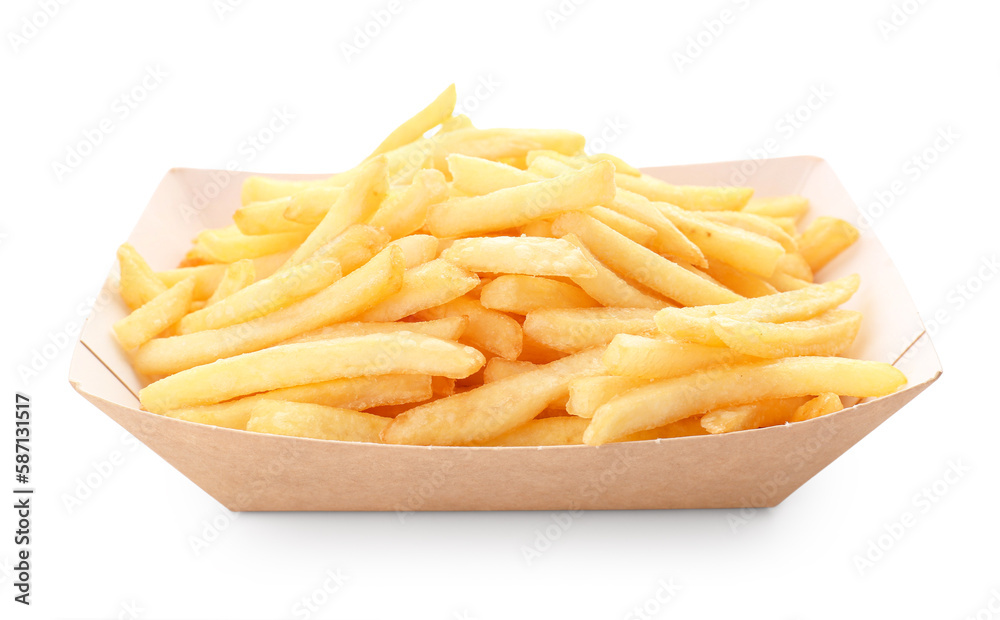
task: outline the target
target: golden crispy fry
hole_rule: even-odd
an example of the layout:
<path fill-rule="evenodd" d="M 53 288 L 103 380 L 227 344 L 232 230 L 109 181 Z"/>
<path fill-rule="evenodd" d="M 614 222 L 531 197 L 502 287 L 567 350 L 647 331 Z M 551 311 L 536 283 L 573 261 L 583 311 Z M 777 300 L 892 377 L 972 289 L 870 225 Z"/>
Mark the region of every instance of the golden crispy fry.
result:
<path fill-rule="evenodd" d="M 301 264 L 280 271 L 254 283 L 213 304 L 184 317 L 178 327 L 178 334 L 185 334 L 228 327 L 267 315 L 326 288 L 341 277 L 340 263 L 328 256 L 328 252 L 320 251 L 316 256 Z"/>
<path fill-rule="evenodd" d="M 438 254 L 438 250 L 439 242 L 437 238 L 429 235 L 416 234 L 400 238 L 390 242 L 390 245 L 398 246 L 403 251 L 405 266 L 409 269 L 426 263 L 435 258 Z"/>
<path fill-rule="evenodd" d="M 249 394 L 338 378 L 402 373 L 439 375 L 454 378 L 465 377 L 479 369 L 485 362 L 483 355 L 474 348 L 412 332 L 396 332 L 324 340 L 277 346 L 220 360 L 185 370 L 157 381 L 140 390 L 140 401 L 146 410 L 157 413 L 188 406 L 210 404 Z"/>
<path fill-rule="evenodd" d="M 827 392 L 814 397 L 797 408 L 790 418 L 789 422 L 798 422 L 811 419 L 839 411 L 844 408 L 840 397 L 836 393 Z"/>
<path fill-rule="evenodd" d="M 578 287 L 558 281 L 534 276 L 516 275 L 502 275 L 483 287 L 480 297 L 481 304 L 486 308 L 523 315 L 542 308 L 583 308 L 599 306 L 597 302 Z"/>
<path fill-rule="evenodd" d="M 550 179 L 495 191 L 489 194 L 464 198 L 456 198 L 432 207 L 428 216 L 427 226 L 434 235 L 441 237 L 454 236 L 502 230 L 526 224 L 532 221 L 573 209 L 581 209 L 599 205 L 612 200 L 615 192 L 613 166 L 605 161 L 580 170 Z"/>
<path fill-rule="evenodd" d="M 574 352 L 610 342 L 616 334 L 624 333 L 633 334 L 655 333 L 656 327 L 653 319 L 657 311 L 651 308 L 578 308 L 576 309 L 544 309 L 531 312 L 527 314 L 523 327 L 525 333 L 538 342 L 555 350 L 566 352 Z"/>
<path fill-rule="evenodd" d="M 788 398 L 770 399 L 735 407 L 719 409 L 706 413 L 701 419 L 701 426 L 712 434 L 726 433 L 778 425 L 788 422 L 796 410 L 809 399 L 805 396 Z"/>
<path fill-rule="evenodd" d="M 209 262 L 230 263 L 242 259 L 252 259 L 287 251 L 295 248 L 306 238 L 307 232 L 289 232 L 258 235 L 245 235 L 234 226 L 223 229 L 204 231 L 198 235 L 194 248 L 196 252 L 204 255 Z"/>
<path fill-rule="evenodd" d="M 775 287 L 758 277 L 741 271 L 712 258 L 706 269 L 706 273 L 731 290 L 738 294 L 749 298 L 765 296 L 779 292 Z"/>
<path fill-rule="evenodd" d="M 655 320 L 659 331 L 678 340 L 695 342 L 712 346 L 725 346 L 715 333 L 710 318 L 714 316 L 740 317 L 745 320 L 777 323 L 810 319 L 847 301 L 856 291 L 861 281 L 857 274 L 819 285 L 810 285 L 803 289 L 727 304 L 694 308 L 666 308 L 658 313 Z"/>
<path fill-rule="evenodd" d="M 242 259 L 228 265 L 221 281 L 212 294 L 205 303 L 205 306 L 209 306 L 222 300 L 254 283 L 256 279 L 256 273 L 254 269 L 253 261 L 249 259 Z"/>
<path fill-rule="evenodd" d="M 125 243 L 120 246 L 117 253 L 120 269 L 119 291 L 127 306 L 133 310 L 140 307 L 162 293 L 169 287 L 159 279 L 147 263 L 131 244 Z M 171 286 L 177 282 L 171 282 Z"/>
<path fill-rule="evenodd" d="M 391 238 L 396 239 L 409 235 L 422 228 L 425 224 L 430 207 L 447 199 L 448 188 L 443 175 L 438 170 L 421 170 L 415 174 L 412 184 L 402 190 L 391 192 L 369 221 L 370 225 L 385 231 Z"/>
<path fill-rule="evenodd" d="M 285 264 L 286 268 L 303 262 L 323 245 L 335 239 L 351 226 L 367 220 L 375 211 L 381 203 L 388 189 L 388 180 L 386 174 L 386 161 L 384 157 L 377 157 L 362 166 L 357 175 L 340 195 L 323 219 L 301 244 Z"/>
<path fill-rule="evenodd" d="M 774 217 L 789 217 L 797 220 L 807 213 L 809 209 L 809 201 L 803 196 L 787 196 L 752 198 L 742 210 L 745 213 Z"/>
<path fill-rule="evenodd" d="M 575 445 L 582 444 L 582 435 L 590 421 L 572 416 L 561 416 L 530 420 L 522 425 L 490 440 L 477 444 L 481 446 L 542 446 Z"/>
<path fill-rule="evenodd" d="M 430 320 L 448 317 L 467 317 L 469 322 L 463 334 L 461 340 L 481 349 L 508 359 L 517 359 L 521 353 L 523 345 L 523 335 L 521 326 L 512 318 L 500 312 L 484 308 L 479 301 L 465 297 L 460 297 L 447 303 L 418 312 L 415 317 L 421 320 Z"/>
<path fill-rule="evenodd" d="M 613 398 L 627 391 L 649 383 L 648 379 L 634 377 L 612 376 L 599 375 L 590 377 L 583 377 L 572 382 L 569 387 L 569 395 L 566 407 L 567 412 L 574 416 L 588 419 L 593 417 L 595 411 L 601 406 Z"/>
<path fill-rule="evenodd" d="M 620 187 L 644 196 L 650 200 L 669 203 L 688 210 L 741 210 L 747 203 L 753 194 L 753 188 L 737 187 L 721 187 L 676 186 L 644 174 L 639 177 L 616 173 L 616 182 Z"/>
<path fill-rule="evenodd" d="M 333 380 L 284 388 L 216 404 L 183 408 L 166 411 L 162 415 L 199 423 L 243 430 L 256 403 L 263 399 L 290 401 L 359 410 L 382 406 L 390 406 L 421 402 L 431 398 L 431 377 L 424 375 L 407 375 L 399 374 L 342 378 Z"/>
<path fill-rule="evenodd" d="M 297 403 L 275 400 L 261 400 L 252 409 L 246 429 L 253 432 L 292 436 L 326 440 L 379 443 L 379 433 L 389 424 L 389 419 L 367 413 L 307 403 Z"/>
<path fill-rule="evenodd" d="M 747 321 L 739 317 L 716 316 L 710 319 L 715 335 L 734 351 L 763 358 L 772 358 L 807 355 L 839 355 L 848 349 L 856 337 L 861 325 L 862 316 L 859 312 L 840 310 L 829 310 L 811 319 L 781 323 Z"/>
<path fill-rule="evenodd" d="M 817 357 L 796 357 L 715 368 L 656 382 L 630 391 L 608 402 L 597 410 L 583 440 L 590 445 L 600 445 L 631 433 L 665 425 L 692 415 L 767 399 L 796 397 L 827 392 L 860 397 L 877 397 L 891 394 L 907 383 L 904 374 L 888 364 L 839 358 Z"/>
<path fill-rule="evenodd" d="M 663 308 L 669 306 L 668 302 L 650 295 L 634 287 L 609 269 L 595 257 L 573 233 L 561 237 L 579 248 L 586 258 L 594 267 L 598 276 L 590 278 L 574 278 L 573 282 L 580 286 L 588 295 L 604 305 L 610 307 L 639 308 Z"/>
<path fill-rule="evenodd" d="M 444 304 L 465 294 L 479 283 L 479 277 L 443 259 L 437 259 L 405 271 L 402 288 L 382 301 L 359 317 L 361 321 L 396 321 L 426 309 Z"/>
<path fill-rule="evenodd" d="M 447 88 L 433 101 L 426 107 L 394 130 L 375 150 L 369 157 L 373 157 L 410 143 L 420 138 L 429 130 L 441 124 L 450 118 L 456 103 L 456 92 L 455 85 L 453 84 Z"/>
<path fill-rule="evenodd" d="M 124 349 L 132 350 L 153 338 L 182 318 L 187 312 L 192 300 L 192 295 L 195 283 L 192 277 L 171 287 L 114 324 L 113 329 L 118 340 Z"/>
<path fill-rule="evenodd" d="M 440 254 L 442 258 L 474 272 L 500 273 L 578 278 L 596 277 L 596 270 L 577 247 L 561 239 L 530 237 L 474 237 L 456 240 Z"/>
<path fill-rule="evenodd" d="M 457 340 L 461 337 L 468 325 L 468 318 L 459 316 L 427 321 L 399 322 L 352 322 L 329 325 L 282 342 L 281 344 L 289 344 L 353 336 L 359 336 L 377 333 L 389 333 L 401 331 L 410 331 L 447 340 Z"/>
<path fill-rule="evenodd" d="M 603 224 L 586 215 L 578 213 L 568 213 L 558 217 L 553 226 L 553 232 L 559 235 L 574 234 L 598 260 L 617 272 L 645 285 L 658 292 L 685 305 L 696 305 L 726 303 L 742 299 L 739 295 L 695 275 L 667 259 L 621 235 Z"/>
<path fill-rule="evenodd" d="M 317 186 L 301 190 L 288 197 L 274 201 L 284 200 L 285 208 L 282 215 L 285 219 L 307 227 L 311 229 L 320 223 L 344 191 L 344 187 L 328 186 Z"/>
<path fill-rule="evenodd" d="M 303 224 L 285 217 L 285 213 L 291 201 L 291 197 L 284 197 L 271 200 L 249 204 L 238 209 L 233 215 L 234 222 L 239 230 L 246 235 L 260 235 L 289 232 L 308 233 L 309 227 Z"/>
<path fill-rule="evenodd" d="M 353 225 L 334 239 L 319 248 L 313 255 L 328 257 L 336 260 L 340 263 L 342 274 L 346 275 L 366 263 L 375 255 L 384 249 L 389 242 L 389 238 L 387 234 L 370 226 L 364 225 Z M 403 258 L 406 264 L 406 257 L 404 253 Z"/>
<path fill-rule="evenodd" d="M 600 356 L 603 350 L 598 348 L 555 361 L 530 372 L 504 379 L 416 407 L 397 416 L 381 435 L 385 443 L 423 445 L 466 445 L 490 440 L 527 422 L 544 410 L 548 404 L 564 396 L 572 379 L 601 372 Z"/>
<path fill-rule="evenodd" d="M 822 216 L 815 219 L 803 232 L 799 242 L 802 255 L 811 268 L 813 272 L 818 271 L 830 261 L 858 240 L 860 234 L 856 228 L 847 222 L 838 218 Z"/>
<path fill-rule="evenodd" d="M 401 249 L 393 247 L 383 251 L 366 264 L 318 293 L 277 311 L 247 322 L 220 329 L 210 330 L 150 341 L 137 350 L 133 362 L 138 372 L 151 376 L 166 375 L 220 359 L 259 350 L 320 327 L 355 317 L 396 291 L 402 286 L 404 267 Z"/>
<path fill-rule="evenodd" d="M 619 333 L 607 347 L 603 360 L 607 372 L 614 375 L 652 379 L 664 379 L 689 374 L 698 370 L 722 364 L 743 363 L 753 361 L 750 356 L 724 347 L 715 347 L 660 338 L 652 338 Z"/>

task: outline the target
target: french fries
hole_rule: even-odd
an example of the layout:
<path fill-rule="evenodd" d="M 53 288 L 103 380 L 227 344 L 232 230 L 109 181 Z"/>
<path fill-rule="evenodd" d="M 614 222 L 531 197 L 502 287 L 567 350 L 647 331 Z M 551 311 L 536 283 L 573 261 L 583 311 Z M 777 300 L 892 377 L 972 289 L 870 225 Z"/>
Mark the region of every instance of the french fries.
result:
<path fill-rule="evenodd" d="M 131 312 L 114 325 L 114 333 L 140 375 L 152 381 L 138 392 L 142 408 L 178 420 L 246 431 L 320 440 L 501 449 L 536 445 L 578 450 L 613 442 L 671 440 L 800 423 L 843 410 L 843 398 L 879 398 L 905 386 L 906 377 L 890 365 L 844 358 L 860 332 L 862 314 L 841 308 L 861 286 L 857 274 L 826 282 L 816 273 L 859 238 L 857 229 L 838 218 L 816 217 L 801 233 L 797 224 L 810 210 L 805 196 L 754 197 L 751 187 L 708 187 L 654 178 L 611 154 L 585 154 L 583 136 L 560 129 L 480 129 L 455 111 L 456 93 L 453 85 L 388 136 L 370 155 L 345 172 L 309 181 L 248 177 L 230 225 L 200 232 L 178 267 L 155 272 L 129 243 L 119 247 L 119 292 Z"/>

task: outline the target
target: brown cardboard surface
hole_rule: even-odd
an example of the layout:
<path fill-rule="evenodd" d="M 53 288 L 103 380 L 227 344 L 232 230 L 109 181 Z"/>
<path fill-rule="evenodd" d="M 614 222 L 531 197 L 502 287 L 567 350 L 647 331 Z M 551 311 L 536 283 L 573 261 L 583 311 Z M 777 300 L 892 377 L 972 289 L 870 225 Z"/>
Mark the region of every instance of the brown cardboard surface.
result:
<path fill-rule="evenodd" d="M 348 443 L 266 435 L 200 425 L 140 411 L 134 395 L 143 384 L 112 337 L 110 325 L 127 311 L 113 290 L 115 267 L 104 288 L 116 300 L 95 310 L 85 326 L 73 357 L 69 381 L 83 396 L 231 510 L 504 510 L 763 507 L 777 504 L 935 381 L 942 370 L 903 282 L 877 239 L 869 231 L 851 248 L 824 269 L 823 281 L 858 271 L 863 286 L 847 306 L 865 312 L 865 322 L 850 356 L 895 363 L 911 380 L 904 391 L 807 422 L 729 434 L 608 445 L 529 448 L 448 448 Z M 157 270 L 173 267 L 186 250 L 186 242 L 205 226 L 224 226 L 239 203 L 239 187 L 249 173 L 175 168 L 165 176 L 129 239 Z M 802 194 L 812 199 L 814 215 L 834 215 L 856 223 L 858 210 L 825 161 L 811 157 L 793 157 L 759 162 L 733 162 L 646 169 L 648 173 L 683 184 L 731 184 L 734 171 L 743 170 L 759 195 Z"/>

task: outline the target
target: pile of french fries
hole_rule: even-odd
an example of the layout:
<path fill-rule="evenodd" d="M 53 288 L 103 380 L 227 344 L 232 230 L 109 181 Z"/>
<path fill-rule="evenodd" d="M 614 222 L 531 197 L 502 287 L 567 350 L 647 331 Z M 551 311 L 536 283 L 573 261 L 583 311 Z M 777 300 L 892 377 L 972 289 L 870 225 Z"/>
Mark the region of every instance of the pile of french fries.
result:
<path fill-rule="evenodd" d="M 821 216 L 800 232 L 796 225 L 810 207 L 802 196 L 752 198 L 752 188 L 677 186 L 644 174 L 612 155 L 586 155 L 583 136 L 563 130 L 477 129 L 465 115 L 454 115 L 455 86 L 397 129 L 356 168 L 324 179 L 298 182 L 251 176 L 229 227 L 201 232 L 179 268 L 156 273 L 128 243 L 118 250 L 121 297 L 133 311 L 113 328 L 137 371 L 151 382 L 139 393 L 143 409 L 174 418 L 235 429 L 329 440 L 460 446 L 590 445 L 730 432 L 804 421 L 843 409 L 842 397 L 881 397 L 905 385 L 906 377 L 891 365 L 842 357 L 859 332 L 862 314 L 837 308 L 859 289 L 858 275 L 816 284 L 813 276 L 859 237 L 850 223 Z"/>

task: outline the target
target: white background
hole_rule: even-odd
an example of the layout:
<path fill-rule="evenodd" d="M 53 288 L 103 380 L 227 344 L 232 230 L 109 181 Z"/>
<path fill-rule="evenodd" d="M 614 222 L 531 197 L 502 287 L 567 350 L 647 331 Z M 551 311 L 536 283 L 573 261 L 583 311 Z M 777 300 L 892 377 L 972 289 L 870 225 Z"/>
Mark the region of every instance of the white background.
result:
<path fill-rule="evenodd" d="M 565 20 L 553 21 L 558 2 L 399 2 L 396 14 L 356 55 L 343 49 L 388 1 L 344 3 L 248 1 L 220 15 L 220 2 L 69 2 L 46 21 L 34 0 L 4 2 L 2 29 L 2 167 L 3 355 L 10 373 L 2 398 L 21 388 L 33 396 L 36 498 L 32 613 L 12 604 L 11 576 L 0 570 L 3 617 L 296 618 L 296 602 L 321 590 L 328 570 L 347 577 L 312 618 L 357 617 L 491 618 L 530 617 L 622 618 L 647 604 L 651 617 L 841 618 L 845 617 L 1000 618 L 997 361 L 1000 278 L 976 281 L 981 263 L 998 257 L 998 5 L 987 1 L 854 0 L 832 3 L 785 0 L 690 2 L 564 2 Z M 71 344 L 87 305 L 160 178 L 170 166 L 221 167 L 230 162 L 259 171 L 330 172 L 350 166 L 453 80 L 477 126 L 566 127 L 596 139 L 607 125 L 624 128 L 605 148 L 640 166 L 748 158 L 771 137 L 778 155 L 812 154 L 827 158 L 874 224 L 931 329 L 946 372 L 937 384 L 780 505 L 735 525 L 732 511 L 585 513 L 530 565 L 521 553 L 554 520 L 551 513 L 417 514 L 403 522 L 394 514 L 231 514 L 70 390 L 66 380 Z M 907 511 L 917 519 L 871 568 L 859 570 L 855 560 Z M 61 176 L 52 168 L 106 117 L 112 129 L 80 164 Z M 270 122 L 275 109 L 286 109 L 295 119 L 260 151 L 242 144 Z M 80 505 L 68 509 L 64 499 L 118 452 L 118 463 Z M 141 84 L 147 70 L 165 74 L 128 114 L 118 98 Z M 0 510 L 0 566 L 11 564 L 13 514 Z M 797 128 L 780 120 L 806 103 L 813 88 L 829 93 Z M 19 374 L 49 342 L 58 350 L 34 377 Z M 198 555 L 190 545 L 213 522 L 226 528 Z M 944 494 L 924 512 L 912 498 L 935 487 Z M 939 482 L 951 461 L 967 469 L 956 482 Z M 897 181 L 900 190 L 887 207 L 870 206 Z M 655 595 L 671 579 L 679 590 L 662 604 Z M 10 440 L 3 439 L 3 472 L 8 472 Z M 940 131 L 958 138 L 932 146 Z M 45 23 L 33 36 L 24 19 Z M 934 159 L 921 170 L 911 158 Z"/>

